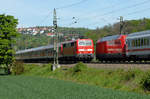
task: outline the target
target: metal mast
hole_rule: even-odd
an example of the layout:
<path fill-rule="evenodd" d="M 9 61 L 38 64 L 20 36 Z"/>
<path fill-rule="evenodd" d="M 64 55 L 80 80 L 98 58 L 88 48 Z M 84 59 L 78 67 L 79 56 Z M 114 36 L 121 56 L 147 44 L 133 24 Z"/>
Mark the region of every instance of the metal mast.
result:
<path fill-rule="evenodd" d="M 54 35 L 54 39 L 53 46 L 54 44 L 54 49 L 53 53 L 54 61 L 52 68 L 52 70 L 56 70 L 55 69 L 60 67 L 58 59 L 58 54 L 59 50 L 58 52 L 59 47 L 58 42 L 59 44 L 58 39 L 58 34 L 56 30 L 57 30 L 57 21 L 56 10 L 54 7 L 54 11 L 53 15 L 54 13 L 53 18 L 53 32 L 55 36 Z"/>
<path fill-rule="evenodd" d="M 120 18 L 120 35 L 121 35 L 123 31 L 124 25 L 123 17 L 121 15 Z"/>

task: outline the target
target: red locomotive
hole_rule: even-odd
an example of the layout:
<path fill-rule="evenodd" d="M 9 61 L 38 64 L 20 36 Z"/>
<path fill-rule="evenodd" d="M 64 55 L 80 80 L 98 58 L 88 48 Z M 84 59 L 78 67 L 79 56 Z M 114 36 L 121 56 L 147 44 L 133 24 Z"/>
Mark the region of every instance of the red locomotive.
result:
<path fill-rule="evenodd" d="M 126 55 L 125 51 L 126 47 L 125 49 L 126 35 L 112 35 L 114 36 L 109 36 L 102 38 L 101 39 L 97 41 L 96 46 L 96 58 L 100 60 L 101 61 L 120 61 L 125 59 L 125 53 Z"/>
<path fill-rule="evenodd" d="M 79 39 L 77 40 L 71 41 L 62 43 L 61 50 L 61 60 L 70 60 L 74 61 L 76 60 L 87 61 L 91 61 L 93 59 L 94 55 L 94 45 L 92 40 L 90 39 Z"/>

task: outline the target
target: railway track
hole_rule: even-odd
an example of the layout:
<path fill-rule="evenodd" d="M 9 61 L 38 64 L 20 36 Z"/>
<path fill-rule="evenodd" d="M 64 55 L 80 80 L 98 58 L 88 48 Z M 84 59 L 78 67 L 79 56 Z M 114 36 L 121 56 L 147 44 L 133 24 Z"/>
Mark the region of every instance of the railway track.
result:
<path fill-rule="evenodd" d="M 146 70 L 150 69 L 150 64 L 146 63 L 147 64 L 143 63 L 139 63 L 141 64 L 135 63 L 85 63 L 88 67 L 92 68 L 103 69 L 133 69 L 137 68 L 142 70 Z M 61 66 L 70 67 L 72 67 L 76 65 L 77 64 L 61 64 Z"/>
<path fill-rule="evenodd" d="M 108 63 L 93 62 L 89 62 L 91 63 L 85 63 L 88 67 L 92 68 L 103 69 L 132 69 L 136 68 L 144 70 L 150 69 L 150 62 L 123 62 L 119 63 L 119 62 L 114 63 L 108 62 L 110 63 L 106 62 Z M 72 62 L 68 63 L 69 62 L 65 63 L 62 64 L 61 62 L 60 64 L 62 67 L 67 68 L 75 66 L 77 63 L 70 63 Z M 49 64 L 45 62 L 43 63 L 25 63 L 28 64 L 36 64 L 40 66 L 42 66 L 44 64 Z"/>

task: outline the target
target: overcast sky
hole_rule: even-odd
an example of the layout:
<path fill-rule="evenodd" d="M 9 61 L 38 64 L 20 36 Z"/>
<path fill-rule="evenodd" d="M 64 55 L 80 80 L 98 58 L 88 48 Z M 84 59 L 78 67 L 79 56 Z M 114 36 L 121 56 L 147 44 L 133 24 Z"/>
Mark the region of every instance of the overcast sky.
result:
<path fill-rule="evenodd" d="M 18 27 L 23 27 L 44 26 L 52 26 L 53 16 L 53 8 L 57 8 L 58 25 L 60 26 L 75 27 L 83 27 L 90 28 L 103 27 L 103 26 L 108 24 L 112 24 L 119 21 L 118 17 L 123 16 L 125 20 L 139 19 L 142 18 L 147 17 L 145 18 L 150 18 L 150 0 L 0 0 L 0 14 L 3 14 L 12 15 L 19 19 L 19 23 Z M 73 25 L 74 21 L 77 21 L 77 23 Z M 75 17 L 75 19 L 71 18 Z"/>

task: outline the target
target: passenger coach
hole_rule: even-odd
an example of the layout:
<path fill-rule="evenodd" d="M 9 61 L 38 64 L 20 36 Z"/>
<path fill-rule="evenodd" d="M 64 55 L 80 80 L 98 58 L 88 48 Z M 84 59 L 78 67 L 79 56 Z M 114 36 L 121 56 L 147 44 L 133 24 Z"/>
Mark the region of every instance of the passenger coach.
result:
<path fill-rule="evenodd" d="M 126 41 L 127 48 L 126 49 L 126 54 L 129 60 L 137 61 L 138 60 L 142 61 L 143 60 L 150 60 L 150 31 L 141 31 L 143 32 L 139 32 L 133 33 L 128 35 Z"/>

